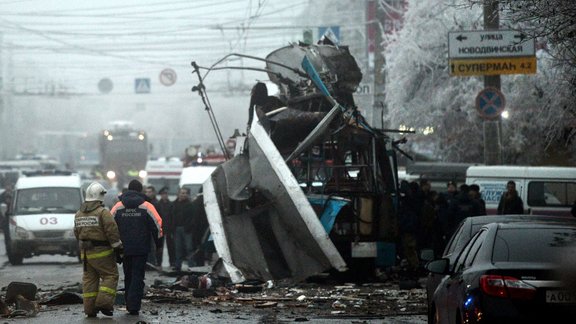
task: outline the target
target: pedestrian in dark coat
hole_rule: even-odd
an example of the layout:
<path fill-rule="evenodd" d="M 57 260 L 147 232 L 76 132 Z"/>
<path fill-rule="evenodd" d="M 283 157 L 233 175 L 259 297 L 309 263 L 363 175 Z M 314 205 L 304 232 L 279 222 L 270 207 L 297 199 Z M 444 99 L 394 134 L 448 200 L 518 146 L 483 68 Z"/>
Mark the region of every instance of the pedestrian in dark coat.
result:
<path fill-rule="evenodd" d="M 403 180 L 400 185 L 400 196 L 398 216 L 399 231 L 403 255 L 408 264 L 408 274 L 414 274 L 418 270 L 419 262 L 417 251 L 417 236 L 419 228 L 419 205 L 415 196 L 417 194 L 412 189 L 407 181 Z"/>
<path fill-rule="evenodd" d="M 459 223 L 463 220 L 468 217 L 476 216 L 480 215 L 480 207 L 479 203 L 471 199 L 469 193 L 469 186 L 465 184 L 460 186 L 460 190 L 453 200 L 449 203 L 449 210 L 451 222 L 450 227 L 450 232 L 449 236 L 451 236 L 454 232 Z"/>
<path fill-rule="evenodd" d="M 111 212 L 118 226 L 124 249 L 123 269 L 124 273 L 125 293 L 126 307 L 130 315 L 138 315 L 141 307 L 141 301 L 143 296 L 146 261 L 152 242 L 152 238 L 157 239 L 162 237 L 162 220 L 155 208 L 150 202 L 146 201 L 146 197 L 142 192 L 143 188 L 141 183 L 137 180 L 133 180 L 129 183 L 128 191 L 120 196 L 120 201 L 112 208 Z"/>
<path fill-rule="evenodd" d="M 487 215 L 486 208 L 486 204 L 484 200 L 483 201 L 482 196 L 480 192 L 480 188 L 477 184 L 473 184 L 469 186 L 469 188 L 470 198 L 476 202 L 480 208 L 479 215 Z"/>
<path fill-rule="evenodd" d="M 442 194 L 438 194 L 435 198 L 435 208 L 437 215 L 435 226 L 435 237 L 434 252 L 437 258 L 441 257 L 445 247 L 451 235 L 452 228 L 451 227 L 452 221 L 450 218 L 449 207 L 448 203 L 446 199 L 446 195 Z"/>
<path fill-rule="evenodd" d="M 523 201 L 519 196 L 516 190 L 516 185 L 514 181 L 508 181 L 507 186 L 507 191 L 502 195 L 497 209 L 499 215 L 510 214 L 524 214 Z"/>
<path fill-rule="evenodd" d="M 157 203 L 156 207 L 159 214 L 162 219 L 162 226 L 168 254 L 170 267 L 174 267 L 175 263 L 174 231 L 173 216 L 173 203 L 169 200 L 168 195 L 168 189 L 166 186 L 159 190 L 160 198 Z"/>
<path fill-rule="evenodd" d="M 164 237 L 157 239 L 151 239 L 151 249 L 148 255 L 147 262 L 154 266 L 162 266 L 162 255 L 163 249 L 162 251 L 164 241 Z M 158 200 L 156 197 L 156 190 L 154 186 L 148 186 L 143 190 L 145 190 L 146 200 L 152 204 L 158 212 Z M 160 214 L 159 212 L 160 217 L 162 217 Z"/>
<path fill-rule="evenodd" d="M 199 192 L 196 196 L 191 203 L 193 212 L 193 224 L 190 224 L 194 227 L 191 230 L 193 234 L 195 255 L 194 255 L 196 266 L 203 266 L 206 260 L 207 252 L 205 248 L 205 241 L 207 238 L 207 234 L 209 231 L 209 225 L 206 214 L 204 206 L 204 199 L 201 187 Z"/>
<path fill-rule="evenodd" d="M 194 240 L 193 236 L 194 226 L 194 211 L 189 197 L 191 191 L 187 188 L 181 188 L 179 191 L 178 198 L 173 204 L 174 237 L 175 243 L 175 263 L 174 270 L 181 271 L 183 261 L 187 260 L 189 268 L 196 266 L 196 264 L 193 256 Z"/>

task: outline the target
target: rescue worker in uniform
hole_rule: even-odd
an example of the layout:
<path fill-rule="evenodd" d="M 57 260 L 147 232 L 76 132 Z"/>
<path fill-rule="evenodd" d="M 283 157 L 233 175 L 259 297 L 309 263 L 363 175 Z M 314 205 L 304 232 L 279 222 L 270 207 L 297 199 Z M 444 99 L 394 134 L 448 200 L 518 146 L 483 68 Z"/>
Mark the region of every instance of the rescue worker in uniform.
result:
<path fill-rule="evenodd" d="M 103 202 L 106 191 L 101 184 L 94 182 L 87 187 L 85 201 L 81 206 L 75 217 L 74 233 L 80 244 L 81 256 L 84 264 L 83 279 L 83 301 L 85 314 L 89 317 L 96 317 L 97 313 L 101 311 L 104 315 L 113 316 L 113 308 L 119 276 L 118 272 L 116 255 L 121 253 L 122 243 L 117 225 L 109 211 L 104 208 Z"/>
<path fill-rule="evenodd" d="M 124 247 L 123 269 L 124 273 L 125 292 L 126 308 L 130 315 L 139 315 L 143 294 L 146 263 L 151 244 L 155 244 L 150 240 L 158 240 L 162 235 L 162 220 L 155 208 L 150 202 L 146 201 L 146 196 L 142 193 L 143 187 L 141 183 L 137 180 L 132 180 L 129 184 L 127 192 L 123 193 L 120 197 L 120 201 L 112 208 L 111 212 L 117 224 Z"/>

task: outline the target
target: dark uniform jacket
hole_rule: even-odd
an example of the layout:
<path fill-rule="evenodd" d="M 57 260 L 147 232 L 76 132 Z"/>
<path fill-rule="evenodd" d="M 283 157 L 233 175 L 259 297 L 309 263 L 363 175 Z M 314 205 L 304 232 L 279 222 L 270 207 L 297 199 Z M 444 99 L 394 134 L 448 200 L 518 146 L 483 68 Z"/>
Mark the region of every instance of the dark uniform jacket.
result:
<path fill-rule="evenodd" d="M 133 191 L 128 191 L 120 196 L 120 201 L 113 207 L 111 211 L 117 224 L 124 247 L 124 253 L 126 256 L 141 255 L 147 255 L 150 250 L 151 237 L 158 238 L 162 237 L 162 220 L 158 213 L 152 204 L 146 200 L 144 194 Z"/>
<path fill-rule="evenodd" d="M 174 231 L 173 212 L 173 204 L 172 202 L 168 200 L 164 200 L 160 199 L 156 204 L 156 208 L 162 219 L 162 227 L 165 233 L 168 232 L 172 232 Z"/>
<path fill-rule="evenodd" d="M 512 214 L 523 214 L 524 212 L 522 199 L 519 197 L 517 193 L 513 194 L 509 194 L 507 192 L 503 193 L 498 206 L 497 210 L 499 215 Z"/>
<path fill-rule="evenodd" d="M 194 208 L 190 200 L 183 201 L 177 200 L 173 203 L 173 222 L 174 228 L 179 227 L 184 227 L 186 232 L 190 233 L 193 231 L 194 221 Z"/>

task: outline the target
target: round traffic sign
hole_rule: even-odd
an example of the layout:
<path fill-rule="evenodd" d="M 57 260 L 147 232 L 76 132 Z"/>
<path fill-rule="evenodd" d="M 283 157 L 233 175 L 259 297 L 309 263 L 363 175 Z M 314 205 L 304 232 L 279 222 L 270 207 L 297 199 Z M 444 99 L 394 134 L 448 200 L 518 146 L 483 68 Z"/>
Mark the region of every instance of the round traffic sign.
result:
<path fill-rule="evenodd" d="M 176 73 L 173 69 L 167 68 L 163 70 L 162 70 L 159 76 L 159 80 L 163 85 L 167 86 L 171 86 L 176 83 L 177 78 L 177 74 Z"/>
<path fill-rule="evenodd" d="M 111 92 L 113 88 L 113 82 L 108 78 L 104 78 L 100 80 L 98 84 L 98 88 L 100 92 L 106 94 Z"/>
<path fill-rule="evenodd" d="M 476 98 L 476 108 L 482 118 L 492 120 L 498 118 L 504 109 L 506 103 L 505 98 L 501 91 L 496 88 L 492 87 L 488 87 L 479 92 Z"/>

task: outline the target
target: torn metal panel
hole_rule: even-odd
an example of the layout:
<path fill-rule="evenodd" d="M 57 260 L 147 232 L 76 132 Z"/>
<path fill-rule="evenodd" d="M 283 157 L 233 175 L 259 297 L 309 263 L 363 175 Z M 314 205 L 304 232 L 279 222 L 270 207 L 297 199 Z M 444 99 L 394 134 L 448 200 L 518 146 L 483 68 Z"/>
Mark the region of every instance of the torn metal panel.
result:
<path fill-rule="evenodd" d="M 224 228 L 224 224 L 217 197 L 217 192 L 212 182 L 212 178 L 210 178 L 203 184 L 204 200 L 204 204 L 209 224 L 210 229 L 215 247 L 218 254 L 221 259 L 225 269 L 233 282 L 242 282 L 246 280 L 241 271 L 234 266 L 232 260 L 232 256 L 230 252 L 228 239 Z M 221 172 L 221 168 L 219 166 L 214 172 L 212 176 Z"/>
<path fill-rule="evenodd" d="M 245 168 L 245 162 L 235 162 L 236 157 L 218 168 L 204 185 L 206 210 L 216 249 L 230 275 L 233 282 L 239 282 L 249 279 L 291 279 L 298 281 L 310 276 L 332 268 L 342 271 L 346 270 L 346 264 L 327 234 L 295 178 L 285 163 L 283 158 L 256 117 L 253 122 L 248 136 L 250 180 L 247 186 L 259 195 L 250 199 L 259 199 L 259 203 L 248 209 L 238 201 L 231 199 L 231 193 L 238 193 L 242 183 L 234 179 L 234 168 Z"/>
<path fill-rule="evenodd" d="M 277 149 L 282 153 L 289 153 L 296 147 L 299 142 L 305 140 L 306 135 L 316 128 L 317 128 L 321 121 L 326 119 L 326 113 L 320 112 L 309 112 L 287 108 L 282 111 L 268 118 L 262 123 L 268 132 Z M 334 119 L 330 118 L 326 126 Z"/>

